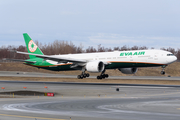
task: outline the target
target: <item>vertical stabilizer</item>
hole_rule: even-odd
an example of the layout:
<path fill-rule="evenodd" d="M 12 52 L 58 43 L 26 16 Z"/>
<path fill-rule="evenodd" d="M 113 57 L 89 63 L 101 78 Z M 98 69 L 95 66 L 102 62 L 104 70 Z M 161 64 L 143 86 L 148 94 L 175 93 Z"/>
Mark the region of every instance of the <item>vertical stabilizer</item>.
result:
<path fill-rule="evenodd" d="M 42 51 L 41 51 L 31 38 L 29 36 L 27 33 L 25 33 L 23 34 L 27 49 L 28 53 L 31 53 L 43 55 Z M 30 55 L 29 54 L 30 59 L 36 58 L 36 56 Z"/>

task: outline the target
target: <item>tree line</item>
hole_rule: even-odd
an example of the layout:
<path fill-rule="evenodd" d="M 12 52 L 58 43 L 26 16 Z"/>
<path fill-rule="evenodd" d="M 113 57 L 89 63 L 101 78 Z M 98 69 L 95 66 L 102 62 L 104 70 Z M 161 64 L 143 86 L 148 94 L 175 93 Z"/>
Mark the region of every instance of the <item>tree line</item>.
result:
<path fill-rule="evenodd" d="M 37 44 L 37 45 L 42 51 L 45 55 L 52 55 L 67 54 L 84 53 L 102 52 L 108 52 L 116 50 L 119 51 L 136 50 L 141 50 L 154 49 L 153 47 L 151 48 L 145 47 L 147 46 L 137 46 L 129 47 L 125 45 L 120 47 L 119 46 L 111 48 L 107 48 L 103 46 L 100 43 L 97 47 L 91 46 L 87 47 L 89 48 L 84 48 L 82 44 L 81 44 L 78 46 L 77 46 L 71 42 L 65 41 L 55 40 L 54 42 L 46 44 L 43 44 L 37 41 L 34 42 Z M 7 46 L 1 46 L 0 49 L 0 59 L 6 58 L 15 59 L 28 59 L 29 57 L 28 55 L 18 54 L 17 54 L 13 51 L 18 51 L 27 52 L 27 50 L 26 46 L 21 46 L 23 45 L 18 46 L 14 46 L 11 45 Z M 176 56 L 177 56 L 179 62 L 180 58 L 180 49 L 175 49 L 170 47 L 168 48 L 160 48 L 163 50 L 171 52 Z"/>

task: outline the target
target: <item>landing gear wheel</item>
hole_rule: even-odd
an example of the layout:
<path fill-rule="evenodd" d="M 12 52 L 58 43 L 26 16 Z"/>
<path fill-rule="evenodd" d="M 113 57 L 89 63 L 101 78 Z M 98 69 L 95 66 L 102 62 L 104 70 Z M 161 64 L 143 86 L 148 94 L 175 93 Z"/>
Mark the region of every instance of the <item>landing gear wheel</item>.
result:
<path fill-rule="evenodd" d="M 110 76 L 107 74 L 105 74 L 105 77 L 108 78 Z"/>
<path fill-rule="evenodd" d="M 80 75 L 81 77 L 82 80 L 84 77 L 84 75 L 83 74 Z"/>
<path fill-rule="evenodd" d="M 98 79 L 104 79 L 109 77 L 109 75 L 107 74 L 103 74 L 105 73 L 105 69 L 104 69 L 99 77 L 98 75 L 97 78 Z"/>
<path fill-rule="evenodd" d="M 102 79 L 102 76 L 97 76 L 97 79 Z"/>
<path fill-rule="evenodd" d="M 85 73 L 86 70 L 84 69 L 82 69 L 82 71 L 81 75 L 78 75 L 77 77 L 78 79 L 82 79 L 90 76 L 89 73 Z"/>
<path fill-rule="evenodd" d="M 86 75 L 88 78 L 90 76 L 88 72 Z"/>
<path fill-rule="evenodd" d="M 109 77 L 109 75 L 107 74 L 105 74 L 105 70 L 106 72 L 105 68 L 101 73 L 101 75 L 96 77 L 98 78 L 96 79 L 104 79 Z"/>
<path fill-rule="evenodd" d="M 86 69 L 84 68 L 82 68 L 82 72 L 80 76 L 79 74 L 77 77 L 78 79 L 82 79 L 87 77 L 87 74 L 85 73 Z"/>
<path fill-rule="evenodd" d="M 82 76 L 85 78 L 88 76 L 85 74 Z"/>
<path fill-rule="evenodd" d="M 77 76 L 78 79 L 82 79 L 82 76 L 80 75 Z"/>
<path fill-rule="evenodd" d="M 105 74 L 101 75 L 101 76 L 104 80 L 106 76 L 105 75 Z"/>
<path fill-rule="evenodd" d="M 97 79 L 104 79 L 109 77 L 109 75 L 107 74 L 103 74 L 99 76 L 97 76 Z"/>
<path fill-rule="evenodd" d="M 165 73 L 165 71 L 161 71 L 161 74 L 164 75 Z"/>

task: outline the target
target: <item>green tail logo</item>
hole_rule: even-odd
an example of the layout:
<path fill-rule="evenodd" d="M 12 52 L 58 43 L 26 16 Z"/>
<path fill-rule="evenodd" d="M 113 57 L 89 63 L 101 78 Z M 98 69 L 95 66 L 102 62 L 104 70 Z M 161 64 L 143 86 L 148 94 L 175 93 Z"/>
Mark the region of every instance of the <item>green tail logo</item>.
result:
<path fill-rule="evenodd" d="M 27 33 L 25 33 L 23 34 L 27 49 L 28 53 L 31 53 L 43 55 L 43 53 L 42 52 L 34 42 Z M 30 59 L 35 58 L 37 57 L 33 55 L 29 55 Z"/>
<path fill-rule="evenodd" d="M 32 51 L 32 53 L 36 51 L 37 47 L 37 45 L 35 44 L 33 40 L 31 40 L 28 44 L 28 48 L 31 53 Z"/>

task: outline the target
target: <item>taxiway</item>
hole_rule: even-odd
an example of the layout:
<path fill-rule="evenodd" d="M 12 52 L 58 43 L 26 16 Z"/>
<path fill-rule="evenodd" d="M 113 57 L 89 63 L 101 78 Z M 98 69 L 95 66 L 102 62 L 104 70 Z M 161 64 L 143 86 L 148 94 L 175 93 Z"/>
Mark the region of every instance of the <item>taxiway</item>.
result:
<path fill-rule="evenodd" d="M 152 120 L 179 120 L 180 114 L 180 86 L 167 86 L 145 85 L 147 86 L 139 85 L 128 85 L 96 84 L 81 84 L 65 83 L 37 82 L 1 81 L 0 83 L 0 87 L 6 87 L 5 91 L 11 91 L 22 90 L 25 85 L 28 90 L 35 91 L 54 92 L 56 93 L 55 97 L 35 96 L 26 96 L 22 97 L 18 96 L 14 96 L 17 98 L 0 98 L 0 119 L 3 120 L 65 120 L 69 120 L 71 116 L 71 120 L 137 120 L 141 119 Z M 115 90 L 118 85 L 120 92 Z M 48 90 L 44 88 L 45 85 L 48 86 Z"/>

